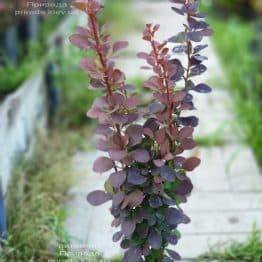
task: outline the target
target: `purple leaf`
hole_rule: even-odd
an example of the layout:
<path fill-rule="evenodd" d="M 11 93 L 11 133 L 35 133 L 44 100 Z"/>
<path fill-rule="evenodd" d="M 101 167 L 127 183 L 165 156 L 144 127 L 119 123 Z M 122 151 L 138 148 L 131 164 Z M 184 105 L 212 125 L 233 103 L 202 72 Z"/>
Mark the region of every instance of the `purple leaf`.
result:
<path fill-rule="evenodd" d="M 207 70 L 206 66 L 205 66 L 201 64 L 198 65 L 192 68 L 190 72 L 190 76 L 195 76 L 199 75 L 203 73 Z"/>
<path fill-rule="evenodd" d="M 180 15 L 184 15 L 184 11 L 185 10 L 181 9 L 175 7 L 171 7 L 173 11 Z"/>
<path fill-rule="evenodd" d="M 213 32 L 213 30 L 209 28 L 208 28 L 201 30 L 200 33 L 202 36 L 212 36 Z"/>
<path fill-rule="evenodd" d="M 126 249 L 130 247 L 131 245 L 131 241 L 128 239 L 123 239 L 120 244 L 120 245 L 122 249 Z"/>
<path fill-rule="evenodd" d="M 162 242 L 162 238 L 159 232 L 158 232 L 153 228 L 152 230 L 151 228 L 148 238 L 148 242 L 150 246 L 154 249 L 160 249 L 161 247 Z"/>
<path fill-rule="evenodd" d="M 173 60 L 168 61 L 172 64 L 176 66 L 176 72 L 172 75 L 171 80 L 176 81 L 177 81 L 181 80 L 184 74 L 184 69 L 182 64 L 180 60 L 176 59 L 171 59 Z"/>
<path fill-rule="evenodd" d="M 126 172 L 124 171 L 120 171 L 118 172 L 112 173 L 109 178 L 109 180 L 112 186 L 118 188 L 125 182 L 126 178 Z"/>
<path fill-rule="evenodd" d="M 127 179 L 128 183 L 132 184 L 133 185 L 140 185 L 146 182 L 147 178 L 146 177 L 141 175 L 140 170 L 136 168 L 129 168 L 127 171 Z"/>
<path fill-rule="evenodd" d="M 196 31 L 191 31 L 193 32 L 188 32 L 187 35 L 188 39 L 195 42 L 202 42 L 200 41 L 204 38 L 203 37 L 200 32 Z"/>
<path fill-rule="evenodd" d="M 100 80 L 96 79 L 92 79 L 91 78 L 90 83 L 89 89 L 93 90 L 93 89 L 97 90 L 95 89 L 103 89 L 105 88 L 105 84 Z"/>
<path fill-rule="evenodd" d="M 185 2 L 185 0 L 168 0 L 172 3 L 184 4 Z"/>
<path fill-rule="evenodd" d="M 128 142 L 132 145 L 135 145 L 140 143 L 142 141 L 143 131 L 143 127 L 140 125 L 131 125 L 126 129 L 126 133 L 128 134 L 130 141 Z"/>
<path fill-rule="evenodd" d="M 119 113 L 113 113 L 112 115 L 111 113 L 112 120 L 116 123 L 120 124 L 124 124 L 128 122 L 128 115 L 124 115 Z"/>
<path fill-rule="evenodd" d="M 204 18 L 208 15 L 205 13 L 197 13 L 191 16 L 194 16 L 192 17 L 200 18 Z"/>
<path fill-rule="evenodd" d="M 150 119 L 147 119 L 144 125 L 144 128 L 148 128 L 152 130 L 154 132 L 156 132 L 158 130 L 159 126 L 159 125 L 156 121 L 156 119 L 152 118 L 148 118 Z"/>
<path fill-rule="evenodd" d="M 127 47 L 128 46 L 128 42 L 126 41 L 118 41 L 117 43 L 116 41 L 113 45 L 113 53 L 115 53 L 121 50 L 122 49 Z"/>
<path fill-rule="evenodd" d="M 165 216 L 166 220 L 169 225 L 177 225 L 181 223 L 183 223 L 184 219 L 184 214 L 179 210 L 175 208 L 168 208 L 165 212 Z"/>
<path fill-rule="evenodd" d="M 121 238 L 123 236 L 122 232 L 116 232 L 113 236 L 112 240 L 114 241 L 112 242 L 118 242 Z"/>
<path fill-rule="evenodd" d="M 154 102 L 150 104 L 149 105 L 149 113 L 152 114 L 158 113 L 161 112 L 166 108 L 165 105 L 162 104 L 158 102 Z"/>
<path fill-rule="evenodd" d="M 190 103 L 188 102 L 192 102 L 193 98 L 193 96 L 191 94 L 187 93 L 186 94 L 184 98 L 183 97 L 183 102 Z"/>
<path fill-rule="evenodd" d="M 187 50 L 187 46 L 183 45 L 179 45 L 179 46 L 174 47 L 172 51 L 175 53 L 181 53 L 186 51 Z"/>
<path fill-rule="evenodd" d="M 123 192 L 118 192 L 117 194 L 113 195 L 112 200 L 113 207 L 114 207 L 118 208 L 119 206 L 123 201 L 125 196 Z"/>
<path fill-rule="evenodd" d="M 210 26 L 204 21 L 197 21 L 196 19 L 192 18 L 190 18 L 189 22 L 190 28 L 196 30 L 201 29 L 205 29 Z"/>
<path fill-rule="evenodd" d="M 71 43 L 72 44 L 76 46 L 81 49 L 88 49 L 89 47 L 89 45 L 86 39 L 86 38 L 79 34 L 74 34 L 70 36 L 69 39 Z"/>
<path fill-rule="evenodd" d="M 169 182 L 173 182 L 175 179 L 176 172 L 171 167 L 167 166 L 163 166 L 157 169 L 163 179 Z"/>
<path fill-rule="evenodd" d="M 134 220 L 128 219 L 126 220 L 124 220 L 121 225 L 121 231 L 125 236 L 129 236 L 132 235 L 135 230 L 136 226 L 136 224 Z"/>
<path fill-rule="evenodd" d="M 103 173 L 113 168 L 113 161 L 110 159 L 106 157 L 99 157 L 99 158 L 95 160 L 93 167 L 94 172 L 99 173 Z"/>
<path fill-rule="evenodd" d="M 165 235 L 165 240 L 169 243 L 173 245 L 176 245 L 178 241 L 178 239 L 176 235 L 175 234 L 171 234 L 167 233 L 169 234 Z"/>
<path fill-rule="evenodd" d="M 96 71 L 96 66 L 93 60 L 89 58 L 85 58 L 81 60 L 80 65 L 81 68 L 88 71 L 89 72 Z"/>
<path fill-rule="evenodd" d="M 191 57 L 191 59 L 190 64 L 193 65 L 198 65 L 198 64 L 203 62 L 204 61 L 208 59 L 206 56 L 202 56 L 198 54 L 197 54 Z"/>
<path fill-rule="evenodd" d="M 192 89 L 193 90 L 200 93 L 209 93 L 213 90 L 207 85 L 205 84 L 199 84 Z"/>
<path fill-rule="evenodd" d="M 168 42 L 175 43 L 183 43 L 187 40 L 186 39 L 187 34 L 185 32 L 181 32 L 176 35 L 168 39 Z"/>
<path fill-rule="evenodd" d="M 114 161 L 119 161 L 123 159 L 127 156 L 127 152 L 124 150 L 110 150 L 109 153 L 110 158 Z"/>
<path fill-rule="evenodd" d="M 135 96 L 127 98 L 124 102 L 124 106 L 129 109 L 132 109 L 136 107 L 139 103 L 139 98 Z"/>
<path fill-rule="evenodd" d="M 208 47 L 208 45 L 206 44 L 204 45 L 197 45 L 194 49 L 194 53 L 197 53 L 204 49 Z"/>
<path fill-rule="evenodd" d="M 176 193 L 180 195 L 186 195 L 190 194 L 193 188 L 193 184 L 192 183 L 190 180 L 191 179 L 185 179 L 181 181 L 180 182 L 178 186 L 174 191 Z"/>
<path fill-rule="evenodd" d="M 190 117 L 180 117 L 179 120 L 180 118 L 180 123 L 184 126 L 188 126 L 195 127 L 197 126 L 199 121 L 197 117 L 193 116 L 188 116 Z"/>
<path fill-rule="evenodd" d="M 147 60 L 149 56 L 149 54 L 144 52 L 140 52 L 136 55 L 138 56 L 136 57 Z"/>
<path fill-rule="evenodd" d="M 132 208 L 138 206 L 143 202 L 144 196 L 143 192 L 139 190 L 136 190 L 134 191 L 125 197 L 125 199 L 121 206 L 121 209 L 123 209 L 129 205 Z"/>
<path fill-rule="evenodd" d="M 152 208 L 160 208 L 158 207 L 162 206 L 162 201 L 160 197 L 155 195 L 153 197 L 152 195 L 149 199 L 149 203 Z"/>
<path fill-rule="evenodd" d="M 96 130 L 96 134 L 102 135 L 106 135 L 104 136 L 111 134 L 112 134 L 113 130 L 111 129 L 110 125 L 105 124 L 102 124 L 98 125 L 98 126 Z"/>
<path fill-rule="evenodd" d="M 110 194 L 103 192 L 105 191 L 98 190 L 96 191 L 94 191 L 88 194 L 87 199 L 87 200 L 90 204 L 94 206 L 98 206 L 110 200 L 111 198 Z"/>
<path fill-rule="evenodd" d="M 164 166 L 165 162 L 164 160 L 160 159 L 157 159 L 153 160 L 153 161 L 156 167 L 160 167 Z"/>
<path fill-rule="evenodd" d="M 136 161 L 140 163 L 146 163 L 150 160 L 150 156 L 147 150 L 141 149 L 136 149 L 138 150 L 134 150 L 132 153 L 132 158 Z"/>
<path fill-rule="evenodd" d="M 132 247 L 127 251 L 125 252 L 123 261 L 126 262 L 141 262 L 141 258 L 143 253 L 141 248 L 137 247 Z"/>
<path fill-rule="evenodd" d="M 176 260 L 181 260 L 181 259 L 180 255 L 176 252 L 172 250 L 168 249 L 167 248 L 167 252 L 170 257 Z"/>

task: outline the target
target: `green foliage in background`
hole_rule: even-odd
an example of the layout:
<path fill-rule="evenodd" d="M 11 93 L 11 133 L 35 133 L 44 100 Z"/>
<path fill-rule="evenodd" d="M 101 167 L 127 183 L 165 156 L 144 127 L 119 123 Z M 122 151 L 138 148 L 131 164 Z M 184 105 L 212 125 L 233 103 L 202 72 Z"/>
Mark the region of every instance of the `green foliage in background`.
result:
<path fill-rule="evenodd" d="M 216 261 L 220 262 L 233 261 L 258 262 L 262 261 L 262 236 L 261 232 L 254 228 L 252 232 L 246 241 L 242 243 L 238 242 L 234 242 L 230 244 L 226 247 L 224 246 L 220 247 L 216 246 L 209 252 L 200 257 L 197 261 Z"/>
<path fill-rule="evenodd" d="M 89 123 L 90 119 L 87 118 L 86 113 L 89 109 L 91 105 L 93 100 L 98 96 L 99 92 L 97 91 L 88 89 L 89 83 L 89 79 L 86 72 L 83 71 L 79 66 L 79 62 L 83 57 L 91 55 L 84 51 L 79 50 L 74 47 L 70 46 L 67 51 L 58 61 L 59 66 L 59 70 L 56 76 L 56 84 L 60 90 L 61 98 L 61 104 L 59 110 L 59 115 L 60 123 L 65 127 L 80 127 Z"/>
<path fill-rule="evenodd" d="M 51 16 L 40 24 L 39 40 L 36 42 L 32 42 L 26 43 L 24 47 L 19 49 L 26 49 L 25 55 L 21 56 L 20 57 L 18 64 L 12 64 L 7 60 L 5 65 L 0 65 L 0 99 L 6 95 L 14 91 L 28 78 L 37 70 L 43 68 L 45 58 L 47 51 L 46 42 L 52 31 L 54 30 L 61 20 L 61 16 Z"/>
<path fill-rule="evenodd" d="M 262 78 L 260 73 L 261 67 L 258 60 L 260 53 L 252 53 L 251 48 L 251 44 L 256 35 L 253 23 L 243 21 L 235 17 L 231 17 L 227 19 L 220 19 L 215 15 L 212 16 L 212 11 L 214 8 L 209 12 L 211 15 L 209 21 L 214 31 L 213 41 L 222 61 L 224 71 L 229 82 L 230 91 L 232 92 L 235 103 L 235 110 L 238 117 L 238 121 L 245 134 L 246 141 L 253 149 L 259 164 L 262 166 L 262 105 Z"/>
<path fill-rule="evenodd" d="M 41 49 L 41 46 L 37 43 L 28 43 L 28 47 L 30 51 L 30 52 L 26 58 L 21 61 L 18 65 L 11 64 L 10 62 L 6 61 L 6 65 L 4 66 L 0 66 L 0 98 L 5 95 L 12 92 L 24 82 L 35 70 L 40 70 L 43 66 L 43 59 L 39 58 L 43 52 Z"/>
<path fill-rule="evenodd" d="M 133 1 L 129 0 L 106 0 L 104 4 L 105 6 L 101 19 L 103 23 L 107 23 L 109 21 L 110 26 L 111 26 L 110 30 L 110 34 L 114 36 L 123 34 L 127 32 L 129 32 L 137 28 L 139 28 L 140 30 L 141 25 L 138 18 L 137 14 L 134 11 L 131 5 Z M 142 27 L 143 29 L 143 24 Z"/>

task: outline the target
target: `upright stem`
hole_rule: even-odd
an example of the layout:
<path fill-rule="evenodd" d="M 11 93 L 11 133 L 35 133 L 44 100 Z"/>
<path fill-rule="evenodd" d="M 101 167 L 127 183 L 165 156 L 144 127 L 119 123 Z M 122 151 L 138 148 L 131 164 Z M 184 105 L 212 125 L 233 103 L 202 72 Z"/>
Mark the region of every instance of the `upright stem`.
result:
<path fill-rule="evenodd" d="M 165 69 L 161 64 L 159 61 L 159 55 L 156 48 L 154 40 L 153 41 L 152 39 L 151 44 L 157 63 L 157 65 L 161 68 L 162 72 L 160 73 L 160 77 L 162 81 L 161 82 L 162 86 L 166 91 L 168 104 L 169 120 L 169 127 L 172 120 L 172 113 L 173 103 L 171 101 L 169 89 L 168 84 L 168 82 Z"/>
<path fill-rule="evenodd" d="M 186 69 L 186 76 L 184 77 L 185 83 L 185 87 L 187 90 L 189 77 L 190 69 L 190 58 L 192 51 L 192 45 L 190 41 L 187 41 L 187 59 L 188 61 Z M 187 20 L 189 26 L 190 13 L 188 11 L 187 16 Z M 186 10 L 188 10 L 187 3 L 185 6 Z M 188 29 L 186 27 L 185 31 L 187 34 Z"/>
<path fill-rule="evenodd" d="M 104 76 L 104 80 L 107 87 L 108 93 L 111 97 L 112 95 L 112 89 L 110 84 L 108 80 L 108 75 L 106 63 L 106 59 L 105 59 L 103 54 L 101 50 L 101 46 L 98 33 L 97 31 L 97 27 L 96 16 L 92 14 L 87 15 L 89 16 L 92 27 L 93 32 L 96 45 L 96 51 L 98 56 L 103 70 Z"/>
<path fill-rule="evenodd" d="M 113 94 L 112 88 L 109 82 L 108 72 L 107 67 L 107 63 L 106 59 L 103 54 L 101 50 L 102 49 L 101 46 L 99 34 L 97 28 L 97 19 L 95 15 L 93 14 L 88 14 L 91 24 L 95 42 L 96 46 L 96 51 L 100 61 L 104 75 L 104 81 L 106 85 L 109 97 L 110 96 L 114 95 Z M 115 126 L 117 133 L 121 139 L 121 128 L 119 124 L 116 124 Z M 117 167 L 115 163 L 114 164 L 114 168 L 117 173 Z"/>

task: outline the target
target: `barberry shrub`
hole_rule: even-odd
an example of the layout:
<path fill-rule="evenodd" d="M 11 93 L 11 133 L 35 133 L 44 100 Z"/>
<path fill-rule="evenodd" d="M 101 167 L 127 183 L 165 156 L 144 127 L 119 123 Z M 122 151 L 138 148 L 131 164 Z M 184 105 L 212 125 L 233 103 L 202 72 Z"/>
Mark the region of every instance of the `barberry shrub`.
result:
<path fill-rule="evenodd" d="M 152 102 L 145 107 L 140 107 L 139 99 L 134 93 L 134 86 L 125 83 L 125 74 L 116 67 L 113 58 L 117 52 L 126 47 L 128 43 L 124 41 L 112 42 L 106 30 L 106 26 L 98 23 L 97 16 L 103 6 L 95 0 L 81 0 L 73 2 L 73 7 L 85 12 L 88 18 L 88 24 L 87 28 L 77 27 L 76 32 L 70 38 L 71 43 L 84 50 L 93 50 L 96 56 L 84 58 L 81 62 L 81 66 L 90 76 L 90 88 L 103 90 L 103 95 L 95 100 L 93 105 L 86 115 L 98 119 L 99 124 L 96 133 L 101 136 L 98 142 L 98 149 L 105 152 L 107 156 L 101 156 L 94 162 L 93 170 L 98 173 L 103 173 L 111 171 L 106 181 L 104 190 L 97 190 L 88 194 L 87 199 L 90 204 L 97 206 L 111 200 L 112 204 L 110 211 L 114 218 L 112 223 L 113 227 L 120 228 L 113 236 L 113 241 L 120 241 L 121 248 L 125 250 L 123 261 L 172 261 L 180 259 L 180 255 L 168 247 L 176 244 L 180 236 L 177 226 L 182 223 L 189 223 L 190 219 L 182 211 L 180 204 L 186 202 L 193 186 L 186 172 L 191 171 L 200 164 L 200 160 L 193 156 L 187 158 L 183 156 L 183 152 L 194 148 L 193 132 L 198 123 L 198 118 L 194 116 L 185 116 L 183 112 L 195 110 L 192 92 L 207 93 L 212 89 L 204 83 L 196 84 L 191 79 L 205 72 L 207 68 L 201 63 L 208 58 L 198 53 L 208 46 L 199 44 L 204 37 L 212 35 L 212 31 L 203 19 L 206 15 L 198 11 L 198 2 L 193 0 L 171 0 L 175 5 L 172 9 L 177 13 L 186 17 L 185 29 L 165 42 L 156 41 L 155 35 L 159 29 L 159 25 L 147 24 L 142 37 L 150 46 L 152 50 L 148 53 L 142 52 L 138 53 L 138 57 L 144 59 L 148 65 L 142 69 L 152 70 L 152 75 L 143 85 L 152 92 Z M 184 66 L 179 59 L 173 58 L 176 53 L 184 53 L 188 62 Z M 176 44 L 172 51 L 167 46 L 168 42 Z"/>

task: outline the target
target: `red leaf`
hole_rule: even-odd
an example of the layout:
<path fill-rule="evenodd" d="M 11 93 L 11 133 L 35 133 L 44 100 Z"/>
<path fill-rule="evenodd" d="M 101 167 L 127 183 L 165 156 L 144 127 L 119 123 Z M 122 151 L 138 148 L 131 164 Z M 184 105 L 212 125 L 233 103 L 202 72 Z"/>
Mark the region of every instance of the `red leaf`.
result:
<path fill-rule="evenodd" d="M 72 44 L 76 46 L 81 49 L 88 49 L 89 47 L 89 45 L 87 39 L 85 38 L 81 35 L 77 34 L 74 34 L 70 36 L 69 39 L 69 40 L 71 43 Z"/>
<path fill-rule="evenodd" d="M 194 129 L 193 127 L 183 127 L 179 132 L 179 137 L 180 139 L 184 139 L 189 137 L 193 137 L 192 136 Z"/>
<path fill-rule="evenodd" d="M 115 83 L 120 83 L 124 82 L 125 78 L 125 77 L 124 73 L 119 70 L 120 69 L 115 69 L 113 72 L 112 77 L 112 81 Z"/>
<path fill-rule="evenodd" d="M 200 159 L 199 159 L 195 157 L 193 157 L 186 159 L 186 160 L 183 164 L 183 168 L 188 171 L 191 171 L 195 169 L 200 163 L 201 162 Z"/>
<path fill-rule="evenodd" d="M 150 55 L 144 52 L 140 52 L 136 55 L 138 56 L 136 57 L 147 60 L 149 56 Z"/>
<path fill-rule="evenodd" d="M 183 101 L 184 97 L 185 99 L 186 93 L 187 92 L 182 91 L 178 91 L 178 93 L 177 91 L 173 97 L 173 99 L 172 99 L 174 103 Z"/>
<path fill-rule="evenodd" d="M 144 82 L 144 87 L 152 89 L 157 89 L 161 86 L 160 85 L 158 81 L 158 77 L 154 76 L 150 77 L 147 81 Z"/>
<path fill-rule="evenodd" d="M 188 150 L 193 149 L 196 145 L 196 144 L 193 139 L 189 138 L 186 138 L 182 140 L 181 143 L 182 146 L 184 150 Z"/>
<path fill-rule="evenodd" d="M 149 128 L 144 128 L 143 131 L 144 135 L 146 135 L 150 137 L 151 138 L 155 137 L 154 136 L 153 131 Z"/>
<path fill-rule="evenodd" d="M 128 46 L 128 42 L 126 41 L 117 41 L 119 42 L 115 42 L 113 45 L 113 53 L 120 51 L 122 49 L 127 47 Z"/>
<path fill-rule="evenodd" d="M 159 130 L 155 132 L 155 138 L 158 144 L 159 145 L 163 144 L 166 139 L 166 135 L 165 130 L 166 129 L 163 128 L 159 129 Z"/>
<path fill-rule="evenodd" d="M 99 158 L 95 160 L 93 167 L 93 170 L 97 173 L 103 173 L 113 168 L 113 161 L 110 159 L 106 157 L 99 157 Z"/>
<path fill-rule="evenodd" d="M 97 106 L 93 105 L 92 106 L 88 112 L 87 111 L 87 116 L 91 118 L 98 118 L 101 112 L 99 108 Z"/>
<path fill-rule="evenodd" d="M 132 109 L 136 107 L 139 103 L 139 98 L 135 96 L 127 98 L 124 102 L 124 106 L 129 109 Z"/>
<path fill-rule="evenodd" d="M 82 59 L 80 63 L 80 67 L 88 72 L 92 72 L 96 71 L 96 66 L 93 60 L 89 58 L 86 58 Z"/>

